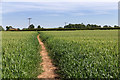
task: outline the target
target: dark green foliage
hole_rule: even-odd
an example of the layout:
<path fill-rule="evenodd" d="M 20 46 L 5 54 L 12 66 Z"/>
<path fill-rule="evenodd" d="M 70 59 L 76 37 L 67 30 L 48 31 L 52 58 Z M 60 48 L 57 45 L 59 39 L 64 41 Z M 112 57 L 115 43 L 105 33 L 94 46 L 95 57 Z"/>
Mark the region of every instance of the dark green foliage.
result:
<path fill-rule="evenodd" d="M 70 24 L 63 27 L 66 28 L 79 28 L 77 29 L 86 28 L 101 28 L 101 26 L 100 25 L 96 25 L 95 23 L 95 25 L 91 24 L 84 25 L 83 23 L 79 24 Z"/>
<path fill-rule="evenodd" d="M 34 29 L 35 26 L 32 24 L 27 28 L 30 29 Z"/>
<path fill-rule="evenodd" d="M 57 27 L 60 28 L 64 28 L 62 27 Z"/>
<path fill-rule="evenodd" d="M 120 26 L 115 25 L 114 28 L 118 28 Z"/>
<path fill-rule="evenodd" d="M 40 24 L 39 26 L 38 24 L 38 28 L 41 28 Z"/>
<path fill-rule="evenodd" d="M 6 26 L 6 29 L 7 31 L 13 27 L 11 26 Z"/>
<path fill-rule="evenodd" d="M 100 25 L 93 24 L 89 24 L 85 25 L 82 23 L 80 24 L 70 24 L 63 27 L 66 28 L 70 28 L 83 29 L 87 29 L 85 30 L 89 29 L 87 30 L 96 29 L 104 30 L 106 27 L 106 30 L 109 29 L 119 28 L 120 27 L 115 25 L 114 28 L 110 26 L 106 25 L 102 26 L 104 27 L 102 29 Z"/>
<path fill-rule="evenodd" d="M 19 32 L 20 30 L 20 28 L 16 28 L 18 29 Z"/>
<path fill-rule="evenodd" d="M 6 28 L 7 32 L 9 29 L 9 27 L 7 25 Z"/>
<path fill-rule="evenodd" d="M 108 25 L 104 25 L 103 28 L 108 28 L 109 26 Z"/>

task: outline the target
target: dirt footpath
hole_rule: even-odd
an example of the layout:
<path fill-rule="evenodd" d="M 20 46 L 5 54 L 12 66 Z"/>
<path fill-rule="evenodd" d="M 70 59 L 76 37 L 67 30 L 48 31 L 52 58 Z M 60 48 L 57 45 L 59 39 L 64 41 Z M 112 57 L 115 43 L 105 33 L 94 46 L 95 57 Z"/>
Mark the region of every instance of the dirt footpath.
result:
<path fill-rule="evenodd" d="M 41 41 L 39 37 L 40 35 L 40 33 L 37 37 L 38 40 L 40 45 L 41 45 L 41 50 L 40 55 L 42 56 L 42 60 L 43 60 L 41 64 L 39 65 L 42 65 L 43 69 L 44 72 L 36 77 L 41 78 L 53 78 L 54 79 L 59 77 L 57 76 L 59 75 L 55 74 L 54 70 L 55 72 L 55 69 L 57 69 L 52 63 L 52 62 L 48 55 L 48 52 L 47 52 L 43 42 Z"/>

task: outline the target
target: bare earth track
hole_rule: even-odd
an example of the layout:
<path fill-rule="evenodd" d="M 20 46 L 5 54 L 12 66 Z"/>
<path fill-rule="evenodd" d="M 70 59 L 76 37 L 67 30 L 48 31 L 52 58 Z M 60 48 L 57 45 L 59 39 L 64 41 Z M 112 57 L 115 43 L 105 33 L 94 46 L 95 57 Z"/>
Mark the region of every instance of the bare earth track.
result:
<path fill-rule="evenodd" d="M 54 79 L 59 77 L 57 76 L 59 75 L 55 74 L 54 70 L 55 72 L 55 69 L 57 69 L 52 63 L 52 62 L 48 55 L 48 52 L 47 52 L 43 42 L 41 41 L 39 37 L 40 35 L 40 33 L 37 37 L 38 40 L 40 45 L 41 45 L 41 52 L 40 53 L 42 57 L 42 61 L 43 60 L 41 64 L 39 65 L 42 65 L 43 69 L 44 72 L 36 77 L 41 78 L 49 78 Z"/>

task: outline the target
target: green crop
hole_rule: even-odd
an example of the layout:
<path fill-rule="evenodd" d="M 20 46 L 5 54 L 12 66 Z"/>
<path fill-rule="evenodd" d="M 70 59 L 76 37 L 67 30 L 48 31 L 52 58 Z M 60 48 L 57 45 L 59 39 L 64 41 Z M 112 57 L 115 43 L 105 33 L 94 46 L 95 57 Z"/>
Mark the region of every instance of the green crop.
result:
<path fill-rule="evenodd" d="M 37 32 L 3 32 L 2 35 L 2 78 L 34 78 L 38 76 L 38 74 L 40 74 L 42 70 L 41 71 L 41 66 L 39 65 L 41 61 L 41 57 L 39 52 L 40 48 L 37 38 Z"/>
<path fill-rule="evenodd" d="M 50 55 L 53 60 L 55 65 L 59 68 L 58 72 L 61 77 L 64 78 L 118 78 L 119 71 L 118 70 L 118 31 L 116 30 L 83 30 L 81 31 L 42 31 L 40 32 L 41 36 L 40 37 L 44 43 L 45 43 Z"/>

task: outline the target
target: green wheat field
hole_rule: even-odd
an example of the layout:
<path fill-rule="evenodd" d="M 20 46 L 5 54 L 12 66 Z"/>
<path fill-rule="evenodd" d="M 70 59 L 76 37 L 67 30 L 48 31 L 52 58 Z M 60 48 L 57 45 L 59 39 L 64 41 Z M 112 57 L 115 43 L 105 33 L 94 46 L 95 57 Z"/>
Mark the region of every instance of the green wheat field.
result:
<path fill-rule="evenodd" d="M 42 72 L 41 66 L 39 65 L 42 61 L 40 54 L 40 46 L 37 39 L 37 36 L 40 32 L 40 38 L 44 43 L 46 47 L 50 57 L 53 61 L 54 65 L 58 67 L 58 71 L 55 73 L 58 73 L 61 77 L 62 78 L 117 78 L 119 74 L 118 57 L 118 30 L 81 30 L 77 31 L 41 31 L 37 32 L 33 31 L 19 32 L 2 32 L 2 78 L 36 78 L 38 74 Z"/>

